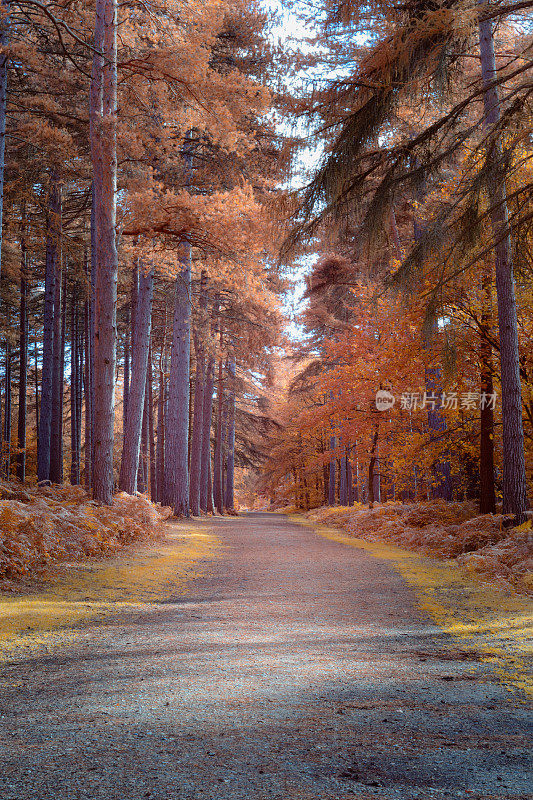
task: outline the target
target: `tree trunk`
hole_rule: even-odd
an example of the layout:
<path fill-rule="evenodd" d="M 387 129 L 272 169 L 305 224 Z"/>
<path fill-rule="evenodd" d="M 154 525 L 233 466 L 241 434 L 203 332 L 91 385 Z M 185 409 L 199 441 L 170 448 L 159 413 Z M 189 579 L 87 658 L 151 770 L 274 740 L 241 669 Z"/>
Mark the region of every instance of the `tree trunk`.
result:
<path fill-rule="evenodd" d="M 85 397 L 84 442 L 84 485 L 87 492 L 91 491 L 92 483 L 92 458 L 93 454 L 92 439 L 92 362 L 93 342 L 91 338 L 91 301 L 89 292 L 84 305 L 84 327 L 85 349 L 84 392 Z M 86 257 L 85 266 L 85 273 L 88 274 L 88 260 Z"/>
<path fill-rule="evenodd" d="M 219 359 L 217 398 L 217 423 L 216 438 L 214 460 L 214 502 L 218 513 L 223 514 L 223 493 L 222 489 L 223 471 L 223 417 L 224 395 L 223 368 L 223 360 L 221 355 Z"/>
<path fill-rule="evenodd" d="M 26 438 L 27 416 L 27 384 L 28 362 L 28 286 L 25 217 L 25 211 L 22 209 L 21 252 L 20 297 L 19 335 L 19 378 L 18 395 L 17 460 L 17 477 L 21 482 L 25 482 L 26 472 Z"/>
<path fill-rule="evenodd" d="M 119 481 L 119 489 L 130 494 L 134 494 L 137 487 L 137 474 L 139 462 L 148 367 L 150 340 L 154 271 L 151 267 L 148 273 L 141 271 L 138 300 L 136 306 L 133 328 L 132 366 L 131 383 L 128 405 L 128 413 L 125 423 L 125 431 Z"/>
<path fill-rule="evenodd" d="M 336 436 L 330 436 L 330 447 L 329 476 L 328 504 L 331 506 L 335 506 L 336 496 L 336 459 L 334 454 L 336 446 Z"/>
<path fill-rule="evenodd" d="M 130 382 L 130 332 L 131 326 L 129 308 L 128 310 L 125 323 L 126 329 L 124 340 L 124 365 L 123 388 L 123 439 L 126 434 L 126 422 L 128 411 L 128 406 Z"/>
<path fill-rule="evenodd" d="M 153 382 L 152 355 L 151 347 L 150 347 L 148 363 L 147 378 L 148 404 L 148 413 L 147 428 L 149 448 L 149 464 L 150 486 L 150 497 L 152 502 L 156 502 L 157 498 L 157 480 L 155 435 L 154 424 Z"/>
<path fill-rule="evenodd" d="M 236 382 L 236 362 L 234 354 L 230 354 L 228 358 L 228 414 L 227 461 L 225 495 L 224 504 L 226 509 L 230 511 L 234 511 L 234 477 L 235 455 L 235 443 L 236 391 L 235 380 Z"/>
<path fill-rule="evenodd" d="M 3 475 L 8 480 L 10 479 L 11 461 L 11 430 L 12 404 L 11 377 L 12 357 L 10 340 L 6 337 L 5 350 L 4 397 L 4 428 L 3 432 L 4 444 L 4 452 Z M 7 318 L 8 328 L 10 325 L 10 315 L 8 314 Z"/>
<path fill-rule="evenodd" d="M 348 506 L 348 494 L 347 471 L 347 465 L 346 450 L 341 441 L 341 449 L 342 455 L 340 461 L 340 477 L 339 498 L 341 506 Z"/>
<path fill-rule="evenodd" d="M 81 420 L 79 416 L 78 397 L 79 371 L 79 343 L 78 320 L 78 299 L 76 290 L 73 287 L 71 298 L 70 331 L 71 335 L 70 350 L 71 369 L 70 388 L 71 423 L 71 454 L 70 483 L 77 486 L 80 482 L 80 468 L 79 435 L 78 431 L 81 424 Z"/>
<path fill-rule="evenodd" d="M 195 331 L 194 340 L 195 344 L 196 366 L 192 428 L 190 460 L 190 508 L 193 516 L 198 516 L 200 512 L 200 477 L 202 450 L 203 416 L 204 389 L 205 379 L 205 345 L 202 338 L 205 333 L 207 322 L 206 310 L 207 306 L 207 272 L 202 269 L 199 296 L 199 330 Z"/>
<path fill-rule="evenodd" d="M 203 419 L 202 442 L 200 474 L 200 507 L 204 512 L 208 511 L 209 474 L 211 459 L 211 431 L 214 388 L 215 368 L 215 357 L 212 353 L 209 357 L 206 372 L 203 408 Z"/>
<path fill-rule="evenodd" d="M 377 461 L 377 447 L 379 432 L 379 425 L 376 423 L 372 440 L 371 447 L 368 474 L 369 507 L 372 508 L 376 499 L 376 480 L 375 468 Z"/>
<path fill-rule="evenodd" d="M 484 306 L 481 319 L 482 334 L 480 340 L 480 362 L 481 366 L 480 383 L 481 402 L 480 417 L 480 444 L 479 463 L 480 485 L 479 509 L 481 514 L 496 513 L 496 504 L 494 474 L 494 411 L 491 399 L 494 391 L 493 378 L 492 347 L 489 339 L 491 323 L 492 291 L 492 282 L 490 273 L 486 270 L 482 279 L 483 300 Z"/>
<path fill-rule="evenodd" d="M 209 474 L 211 467 L 211 435 L 213 400 L 215 380 L 215 372 L 216 356 L 214 352 L 211 352 L 208 359 L 204 391 L 203 414 L 202 447 L 201 456 L 200 479 L 200 509 L 206 512 L 209 510 Z M 213 348 L 216 340 L 216 334 L 219 323 L 218 317 L 219 309 L 219 302 L 218 297 L 214 299 L 212 312 L 214 335 L 212 343 Z"/>
<path fill-rule="evenodd" d="M 44 301 L 43 354 L 41 376 L 41 395 L 38 446 L 38 468 L 37 473 L 38 481 L 46 481 L 50 479 L 50 466 L 52 411 L 53 398 L 52 393 L 54 360 L 53 356 L 54 340 L 54 306 L 56 275 L 57 268 L 56 263 L 59 257 L 59 239 L 61 208 L 61 199 L 57 177 L 52 174 L 50 178 L 48 205 L 46 244 L 45 288 Z"/>
<path fill-rule="evenodd" d="M 94 454 L 93 491 L 95 499 L 105 504 L 111 504 L 113 491 L 114 399 L 116 354 L 116 310 L 118 265 L 116 243 L 116 176 L 117 172 L 116 149 L 117 105 L 117 0 L 96 0 L 95 48 L 103 51 L 103 58 L 94 53 L 90 95 L 90 133 L 93 170 L 94 214 L 96 254 L 94 364 Z"/>
<path fill-rule="evenodd" d="M 170 371 L 168 393 L 168 407 L 166 416 L 164 501 L 166 505 L 172 505 L 176 517 L 189 517 L 188 435 L 189 419 L 190 342 L 191 308 L 191 249 L 189 244 L 185 242 L 181 270 L 176 280 L 176 286 Z"/>
<path fill-rule="evenodd" d="M 503 513 L 512 514 L 518 523 L 525 520 L 528 506 L 525 468 L 524 445 L 517 317 L 511 245 L 503 155 L 501 140 L 497 127 L 501 119 L 500 102 L 497 88 L 493 83 L 496 77 L 496 67 L 492 21 L 480 19 L 479 26 L 480 48 L 482 77 L 485 88 L 484 97 L 484 114 L 486 129 L 496 129 L 493 141 L 488 143 L 486 188 L 488 200 L 491 204 L 490 215 L 495 254 L 502 396 L 503 461 Z"/>
<path fill-rule="evenodd" d="M 62 390 L 61 379 L 63 363 L 62 341 L 63 321 L 63 275 L 61 249 L 60 246 L 56 261 L 53 332 L 53 357 L 51 435 L 50 454 L 50 479 L 52 483 L 62 483 L 62 475 Z"/>
<path fill-rule="evenodd" d="M 9 33 L 9 29 L 7 16 L 3 16 L 3 18 L 0 22 L 1 26 L 0 33 L 0 48 L 2 48 L 2 53 L 0 53 L 0 278 L 1 276 L 1 261 L 2 245 L 3 213 L 4 182 L 5 164 L 6 121 L 7 101 L 8 65 L 8 58 L 4 51 L 8 44 Z M 10 2 L 7 0 L 2 0 L 1 5 L 1 9 L 4 15 L 8 15 L 10 8 Z"/>
<path fill-rule="evenodd" d="M 162 362 L 160 366 L 157 426 L 157 446 L 156 457 L 157 479 L 157 491 L 156 502 L 163 502 L 164 461 L 165 443 L 165 394 L 166 390 L 165 375 Z"/>

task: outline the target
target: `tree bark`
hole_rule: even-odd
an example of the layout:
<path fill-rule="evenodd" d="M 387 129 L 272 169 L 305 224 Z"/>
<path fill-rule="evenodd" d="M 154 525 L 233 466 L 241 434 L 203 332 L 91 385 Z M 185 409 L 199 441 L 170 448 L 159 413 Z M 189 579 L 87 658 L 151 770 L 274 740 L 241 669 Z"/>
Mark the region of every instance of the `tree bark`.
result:
<path fill-rule="evenodd" d="M 200 479 L 202 448 L 203 420 L 203 411 L 205 376 L 205 348 L 203 337 L 207 323 L 206 309 L 207 305 L 207 272 L 202 270 L 200 283 L 199 300 L 199 330 L 196 330 L 194 335 L 196 362 L 195 382 L 190 461 L 190 508 L 193 516 L 198 516 L 200 512 Z"/>
<path fill-rule="evenodd" d="M 163 502 L 164 461 L 165 443 L 165 395 L 166 389 L 165 374 L 162 362 L 160 366 L 159 379 L 158 414 L 157 419 L 157 445 L 156 458 L 157 480 L 157 494 L 155 498 L 157 502 Z"/>
<path fill-rule="evenodd" d="M 213 399 L 215 379 L 215 369 L 216 357 L 214 352 L 210 352 L 208 359 L 204 392 L 202 442 L 200 474 L 200 507 L 204 512 L 208 512 L 209 496 L 209 472 L 211 468 L 211 431 L 212 421 Z M 219 301 L 215 298 L 212 311 L 215 330 L 218 325 L 218 317 Z"/>
<path fill-rule="evenodd" d="M 368 483 L 369 507 L 372 508 L 376 499 L 376 480 L 375 468 L 377 461 L 377 447 L 379 432 L 379 425 L 376 423 L 372 439 L 368 472 Z"/>
<path fill-rule="evenodd" d="M 21 482 L 25 482 L 26 472 L 26 438 L 27 416 L 27 384 L 28 362 L 28 285 L 26 244 L 25 213 L 23 208 L 22 213 L 21 237 L 20 241 L 21 251 L 20 296 L 19 333 L 19 378 L 18 395 L 17 460 L 17 477 Z"/>
<path fill-rule="evenodd" d="M 133 329 L 132 366 L 131 385 L 128 404 L 128 413 L 125 423 L 125 431 L 119 481 L 119 489 L 130 494 L 134 494 L 137 488 L 137 475 L 141 441 L 149 356 L 154 272 L 152 266 L 147 273 L 141 270 L 138 299 L 135 311 Z"/>
<path fill-rule="evenodd" d="M 63 277 L 61 247 L 60 245 L 56 263 L 54 302 L 53 339 L 52 406 L 50 452 L 50 479 L 52 483 L 62 483 L 62 478 L 62 403 L 62 372 L 63 360 L 62 344 L 63 318 Z"/>
<path fill-rule="evenodd" d="M 482 334 L 480 340 L 480 362 L 481 366 L 480 383 L 480 389 L 482 401 L 480 412 L 480 442 L 479 463 L 480 485 L 479 510 L 481 514 L 496 513 L 496 503 L 494 473 L 494 411 L 491 401 L 487 399 L 492 396 L 494 391 L 493 382 L 493 372 L 492 349 L 489 338 L 491 325 L 492 289 L 492 282 L 490 273 L 486 270 L 482 279 L 483 302 L 484 306 L 481 319 Z"/>
<path fill-rule="evenodd" d="M 334 453 L 336 446 L 336 436 L 330 436 L 330 452 L 331 452 L 329 464 L 329 479 L 328 502 L 329 506 L 334 506 L 336 501 L 336 459 Z"/>
<path fill-rule="evenodd" d="M 156 452 L 154 422 L 153 384 L 152 352 L 150 347 L 148 363 L 147 376 L 148 410 L 148 416 L 147 425 L 149 449 L 149 465 L 150 487 L 150 497 L 153 503 L 157 501 L 157 483 Z"/>
<path fill-rule="evenodd" d="M 56 263 L 59 257 L 59 241 L 61 206 L 61 199 L 58 181 L 55 175 L 51 173 L 49 191 L 47 222 L 44 309 L 43 338 L 43 354 L 41 376 L 41 395 L 38 446 L 38 466 L 37 473 L 38 481 L 46 481 L 50 479 L 50 467 L 52 412 L 53 399 L 52 394 L 54 360 L 53 356 L 54 340 L 54 306 L 56 275 L 57 269 Z"/>
<path fill-rule="evenodd" d="M 102 51 L 103 57 L 94 53 L 90 97 L 90 126 L 91 152 L 94 176 L 93 187 L 95 201 L 94 210 L 96 257 L 94 363 L 94 454 L 93 491 L 95 499 L 105 504 L 111 504 L 113 493 L 114 397 L 116 357 L 116 309 L 118 264 L 116 242 L 116 187 L 117 165 L 116 145 L 117 123 L 117 0 L 96 0 L 95 48 Z"/>
<path fill-rule="evenodd" d="M 130 336 L 131 322 L 132 318 L 128 309 L 125 322 L 126 330 L 124 340 L 124 363 L 123 386 L 123 439 L 126 434 L 126 422 L 128 411 L 128 406 L 130 382 Z"/>
<path fill-rule="evenodd" d="M 166 415 L 164 501 L 166 505 L 171 505 L 177 517 L 189 517 L 188 435 L 189 415 L 190 344 L 191 308 L 191 249 L 189 243 L 185 243 L 181 263 L 181 270 L 176 280 L 176 287 L 171 358 L 168 393 L 168 406 Z"/>
<path fill-rule="evenodd" d="M 6 124 L 7 100 L 8 68 L 8 57 L 3 51 L 0 55 L 0 278 L 2 264 L 1 260 L 2 246 L 3 214 L 4 183 L 5 165 Z M 9 0 L 2 0 L 1 4 L 1 10 L 4 18 L 1 20 L 0 39 L 0 47 L 3 49 L 7 47 L 9 38 L 9 30 L 8 17 L 10 6 Z"/>
<path fill-rule="evenodd" d="M 482 78 L 485 87 L 484 98 L 484 118 L 487 132 L 494 131 L 494 136 L 488 144 L 486 186 L 494 245 L 496 269 L 496 286 L 498 313 L 502 394 L 503 470 L 503 513 L 512 514 L 518 523 L 525 520 L 528 506 L 525 465 L 518 332 L 511 244 L 502 143 L 497 127 L 500 122 L 501 114 L 498 90 L 494 83 L 497 76 L 492 21 L 480 18 L 479 31 Z"/>
<path fill-rule="evenodd" d="M 217 423 L 216 438 L 214 460 L 214 502 L 218 513 L 223 514 L 223 493 L 222 489 L 223 473 L 223 418 L 224 396 L 223 365 L 223 360 L 221 355 L 219 358 L 217 400 Z"/>
<path fill-rule="evenodd" d="M 79 342 L 78 319 L 78 296 L 75 288 L 73 286 L 71 297 L 70 332 L 71 336 L 70 343 L 70 354 L 71 366 L 70 389 L 71 423 L 71 452 L 70 483 L 77 486 L 80 482 L 79 426 L 81 425 L 81 420 L 79 416 L 78 395 L 79 373 Z"/>
<path fill-rule="evenodd" d="M 228 399 L 227 397 L 228 410 L 227 461 L 225 495 L 224 504 L 226 509 L 230 511 L 234 511 L 234 478 L 235 456 L 235 429 L 236 407 L 236 362 L 234 353 L 230 353 L 228 360 Z"/>
<path fill-rule="evenodd" d="M 84 304 L 84 328 L 85 350 L 84 386 L 85 404 L 84 431 L 84 485 L 87 492 L 91 491 L 92 483 L 92 458 L 93 454 L 92 441 L 92 391 L 91 387 L 92 383 L 92 356 L 93 344 L 91 338 L 91 294 L 90 288 Z M 88 277 L 89 266 L 87 255 L 85 261 L 85 272 Z"/>

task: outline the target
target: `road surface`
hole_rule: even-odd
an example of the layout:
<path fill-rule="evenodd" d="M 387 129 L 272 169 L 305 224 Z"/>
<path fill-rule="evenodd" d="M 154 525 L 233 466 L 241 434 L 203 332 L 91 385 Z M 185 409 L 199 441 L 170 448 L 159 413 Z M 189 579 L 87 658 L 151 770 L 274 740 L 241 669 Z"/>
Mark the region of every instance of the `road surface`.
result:
<path fill-rule="evenodd" d="M 75 638 L 44 654 L 20 655 L 3 669 L 1 711 L 0 799 L 5 800 L 139 800 L 313 800 L 449 798 L 531 798 L 530 708 L 499 685 L 486 666 L 464 654 L 444 633 L 420 615 L 412 591 L 389 565 L 363 551 L 325 539 L 278 514 L 256 514 L 204 522 L 224 544 L 185 595 L 169 596 L 164 603 L 108 618 L 106 624 L 84 625 Z"/>

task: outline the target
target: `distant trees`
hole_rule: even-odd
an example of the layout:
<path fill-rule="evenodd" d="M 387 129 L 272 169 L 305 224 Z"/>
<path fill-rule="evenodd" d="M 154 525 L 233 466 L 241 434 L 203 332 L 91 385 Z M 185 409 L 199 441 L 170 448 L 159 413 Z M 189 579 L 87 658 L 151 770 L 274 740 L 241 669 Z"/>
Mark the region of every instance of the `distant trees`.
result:
<path fill-rule="evenodd" d="M 531 93 L 525 75 L 532 65 L 527 28 L 521 23 L 522 5 L 461 4 L 424 2 L 398 7 L 383 3 L 325 3 L 325 43 L 340 63 L 340 78 L 323 84 L 307 102 L 307 115 L 316 119 L 326 145 L 323 162 L 302 194 L 286 252 L 310 240 L 347 257 L 353 266 L 343 280 L 350 285 L 371 274 L 376 293 L 401 289 L 408 308 L 416 309 L 437 361 L 428 366 L 432 375 L 454 362 L 452 349 L 458 347 L 479 370 L 482 393 L 495 386 L 502 398 L 502 428 L 501 483 L 504 512 L 524 521 L 527 503 L 523 423 L 530 388 L 519 385 L 530 376 L 525 366 L 528 338 L 519 334 L 518 323 L 521 311 L 514 298 L 513 256 L 521 266 L 519 296 L 530 294 L 530 242 L 531 150 L 518 132 L 532 123 L 525 99 Z M 482 461 L 468 491 L 477 492 L 480 472 L 483 510 L 494 508 L 493 440 L 497 431 L 490 408 L 478 409 L 480 429 L 471 435 L 479 442 Z M 455 429 L 450 421 L 446 430 L 436 431 L 431 449 L 434 473 L 441 457 L 447 464 Z M 442 387 L 460 384 L 468 370 L 455 360 L 456 378 L 445 377 Z M 460 465 L 452 477 L 454 496 L 461 493 Z M 335 414 L 341 392 L 332 391 L 329 409 Z M 494 20 L 499 21 L 498 57 L 494 45 Z M 499 375 L 494 371 L 492 353 L 500 355 Z M 380 370 L 384 390 L 393 378 Z M 507 186 L 512 186 L 514 202 L 510 211 Z M 365 28 L 369 33 L 364 44 L 356 36 Z M 386 465 L 380 452 L 380 470 Z M 463 466 L 472 457 L 463 454 Z M 496 268 L 489 261 L 494 251 Z M 417 472 L 421 462 L 413 458 Z M 477 28 L 466 22 L 478 20 Z M 413 476 L 420 488 L 419 473 Z"/>

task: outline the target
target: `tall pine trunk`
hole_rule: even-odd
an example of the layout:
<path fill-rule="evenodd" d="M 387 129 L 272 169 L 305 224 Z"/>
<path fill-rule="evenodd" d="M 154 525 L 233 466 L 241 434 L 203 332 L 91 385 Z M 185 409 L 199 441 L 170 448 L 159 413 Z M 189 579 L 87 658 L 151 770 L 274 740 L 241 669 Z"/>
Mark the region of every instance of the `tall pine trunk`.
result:
<path fill-rule="evenodd" d="M 202 441 L 200 475 L 200 509 L 207 513 L 212 502 L 212 479 L 210 482 L 211 460 L 211 434 L 215 372 L 216 356 L 214 351 L 215 343 L 215 336 L 210 346 L 214 349 L 209 355 L 207 365 L 204 391 Z M 218 327 L 219 299 L 215 298 L 212 309 L 213 321 L 213 327 L 215 335 Z"/>
<path fill-rule="evenodd" d="M 481 514 L 496 513 L 496 505 L 494 471 L 494 412 L 492 403 L 489 399 L 494 393 L 493 380 L 492 346 L 490 342 L 490 337 L 492 298 L 492 283 L 491 276 L 487 270 L 482 278 L 483 308 L 481 320 L 480 361 L 481 366 L 480 387 L 482 401 L 480 412 L 480 447 L 479 456 L 480 490 L 479 509 Z"/>
<path fill-rule="evenodd" d="M 528 506 L 525 467 L 524 444 L 517 316 L 513 271 L 511 237 L 509 225 L 503 150 L 499 133 L 496 129 L 493 138 L 488 144 L 486 189 L 488 201 L 491 205 L 490 215 L 495 255 L 502 395 L 503 479 L 503 513 L 512 514 L 518 522 L 525 520 Z M 492 21 L 480 19 L 479 30 L 482 77 L 484 85 L 484 115 L 487 132 L 499 126 L 501 114 L 498 90 L 494 82 L 497 76 Z"/>
<path fill-rule="evenodd" d="M 50 479 L 52 483 L 62 483 L 62 426 L 63 418 L 62 399 L 62 369 L 64 360 L 62 346 L 63 312 L 63 278 L 61 248 L 60 246 L 56 263 L 53 332 L 52 401 L 50 457 Z"/>
<path fill-rule="evenodd" d="M 164 503 L 172 506 L 176 517 L 189 517 L 189 484 L 188 461 L 190 355 L 191 299 L 191 249 L 189 243 L 184 243 L 184 250 L 181 261 L 181 269 L 176 279 L 171 358 L 168 392 L 168 404 L 166 417 L 165 448 Z"/>
<path fill-rule="evenodd" d="M 38 438 L 37 473 L 38 481 L 46 481 L 50 479 L 50 464 L 53 396 L 52 395 L 54 359 L 53 355 L 54 341 L 54 308 L 57 261 L 59 257 L 59 239 L 60 231 L 61 199 L 58 181 L 55 175 L 51 174 L 50 179 L 47 218 L 44 308 L 43 335 L 43 352 L 41 376 L 41 394 L 39 428 Z"/>
<path fill-rule="evenodd" d="M 71 374 L 70 383 L 71 430 L 71 454 L 70 483 L 77 486 L 80 482 L 80 471 L 79 436 L 78 431 L 81 421 L 79 416 L 78 399 L 79 366 L 79 346 L 78 323 L 78 303 L 77 292 L 73 286 L 71 298 L 70 329 L 71 336 L 70 341 Z"/>
<path fill-rule="evenodd" d="M 5 390 L 4 411 L 4 427 L 3 431 L 4 445 L 4 458 L 3 473 L 6 479 L 10 480 L 11 462 L 11 435 L 12 399 L 11 382 L 12 360 L 11 346 L 9 338 L 7 336 L 5 346 L 5 360 L 4 383 Z M 10 322 L 10 316 L 8 312 L 7 321 L 9 327 Z"/>
<path fill-rule="evenodd" d="M 226 480 L 224 504 L 226 509 L 230 511 L 234 511 L 234 478 L 235 456 L 235 430 L 236 408 L 236 365 L 235 356 L 232 352 L 228 358 L 228 396 L 227 400 L 228 412 L 227 456 Z"/>
<path fill-rule="evenodd" d="M 207 272 L 202 269 L 200 282 L 199 301 L 199 329 L 195 331 L 194 339 L 195 345 L 196 367 L 194 387 L 194 402 L 190 456 L 190 508 L 193 516 L 198 516 L 200 512 L 200 478 L 202 447 L 204 389 L 205 381 L 205 345 L 203 339 L 207 322 L 206 308 L 207 304 Z"/>
<path fill-rule="evenodd" d="M 213 484 L 214 502 L 218 513 L 223 514 L 223 430 L 224 396 L 223 360 L 220 354 L 219 361 L 218 376 L 217 399 L 217 421 L 216 438 L 214 458 L 214 473 Z"/>
<path fill-rule="evenodd" d="M 147 273 L 141 270 L 138 295 L 135 312 L 133 328 L 132 368 L 131 381 L 128 404 L 128 412 L 124 428 L 124 440 L 119 481 L 119 489 L 133 495 L 137 487 L 137 477 L 145 402 L 149 353 L 153 294 L 154 271 L 151 267 Z"/>
<path fill-rule="evenodd" d="M 148 410 L 147 427 L 149 452 L 150 497 L 153 503 L 157 501 L 157 481 L 156 452 L 154 422 L 153 382 L 152 355 L 152 350 L 150 346 L 149 353 L 147 375 L 147 404 Z"/>
<path fill-rule="evenodd" d="M 96 0 L 95 49 L 103 54 L 94 53 L 90 97 L 90 133 L 93 176 L 95 243 L 96 248 L 94 361 L 94 450 L 93 493 L 96 500 L 109 505 L 112 501 L 113 487 L 114 402 L 116 356 L 116 309 L 118 264 L 116 242 L 116 189 L 117 167 L 116 143 L 117 127 L 117 0 Z"/>
<path fill-rule="evenodd" d="M 163 366 L 163 359 L 161 359 L 159 379 L 159 392 L 157 405 L 158 409 L 157 422 L 157 441 L 156 458 L 157 480 L 157 494 L 155 499 L 158 503 L 163 501 L 164 463 L 165 437 L 165 394 L 166 390 L 165 373 Z"/>
<path fill-rule="evenodd" d="M 4 51 L 0 55 L 0 278 L 1 276 L 1 260 L 2 246 L 3 214 L 4 182 L 5 164 L 6 123 L 7 101 L 8 67 L 8 57 Z M 9 37 L 8 15 L 10 7 L 8 0 L 2 0 L 1 5 L 2 18 L 0 21 L 0 48 L 7 48 Z"/>
<path fill-rule="evenodd" d="M 19 332 L 19 378 L 18 395 L 17 460 L 17 477 L 21 482 L 25 482 L 26 472 L 26 437 L 27 415 L 27 384 L 28 362 L 28 284 L 25 219 L 25 213 L 22 209 L 21 241 L 20 239 L 21 251 L 20 297 Z"/>
<path fill-rule="evenodd" d="M 91 302 L 90 287 L 88 287 L 88 291 L 84 306 L 84 337 L 85 351 L 84 374 L 84 393 L 85 403 L 84 426 L 84 483 L 85 489 L 88 493 L 92 486 L 92 455 L 93 451 L 92 444 L 92 359 L 93 343 L 91 339 Z M 86 257 L 85 266 L 86 276 L 88 273 L 88 260 Z"/>

